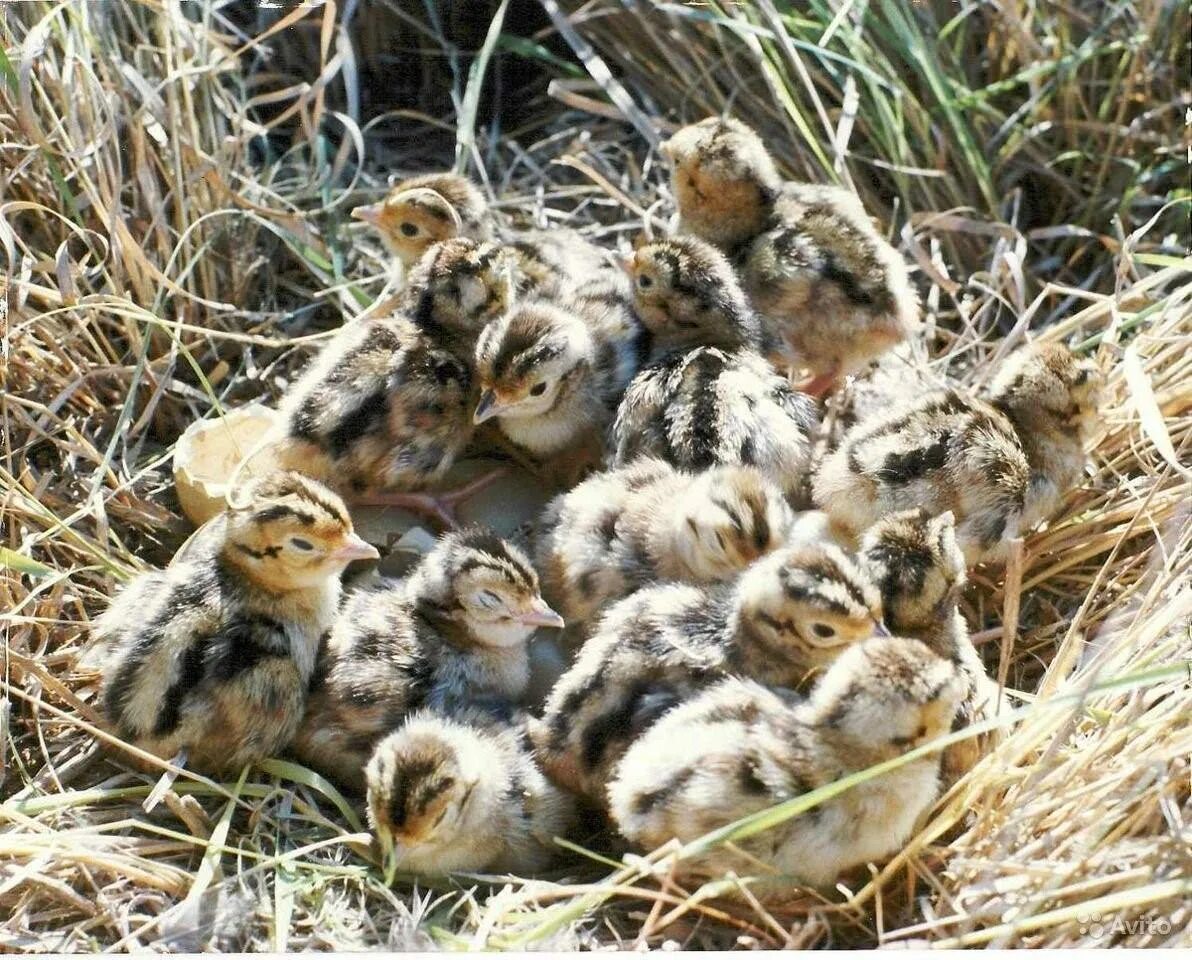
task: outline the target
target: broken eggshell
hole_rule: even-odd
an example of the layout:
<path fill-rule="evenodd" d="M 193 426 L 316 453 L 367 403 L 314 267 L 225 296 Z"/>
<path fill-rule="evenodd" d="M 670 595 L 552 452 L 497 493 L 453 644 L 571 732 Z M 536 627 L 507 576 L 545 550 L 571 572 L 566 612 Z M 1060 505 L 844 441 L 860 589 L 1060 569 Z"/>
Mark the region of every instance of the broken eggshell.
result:
<path fill-rule="evenodd" d="M 261 475 L 278 467 L 267 450 L 257 450 L 265 436 L 275 423 L 278 415 L 275 410 L 260 404 L 251 405 L 228 411 L 222 416 L 194 423 L 183 433 L 176 444 L 174 458 L 174 476 L 177 495 L 184 513 L 198 527 L 225 509 L 228 486 L 238 465 L 245 456 L 253 454 L 253 465 L 242 472 L 241 479 Z"/>

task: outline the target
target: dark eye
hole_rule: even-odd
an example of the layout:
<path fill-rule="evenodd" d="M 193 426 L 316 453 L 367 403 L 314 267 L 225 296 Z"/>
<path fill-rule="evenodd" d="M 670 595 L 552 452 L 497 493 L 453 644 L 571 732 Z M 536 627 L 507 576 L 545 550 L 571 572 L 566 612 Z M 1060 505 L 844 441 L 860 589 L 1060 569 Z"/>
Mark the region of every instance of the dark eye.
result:
<path fill-rule="evenodd" d="M 315 549 L 312 543 L 302 538 L 295 537 L 290 539 L 290 544 L 295 548 L 304 551 L 309 551 Z"/>
<path fill-rule="evenodd" d="M 399 229 L 402 234 L 407 237 L 413 237 L 417 235 L 420 229 L 413 223 L 407 221 L 401 223 Z"/>
<path fill-rule="evenodd" d="M 813 626 L 813 632 L 818 636 L 822 638 L 828 638 L 834 636 L 836 632 L 834 628 L 828 625 L 822 623 L 818 623 Z"/>
<path fill-rule="evenodd" d="M 646 289 L 652 286 L 653 282 L 652 278 L 644 274 L 637 277 L 637 284 L 639 288 Z"/>
<path fill-rule="evenodd" d="M 529 394 L 536 397 L 544 394 L 548 384 L 544 381 L 537 384 L 530 389 Z"/>
<path fill-rule="evenodd" d="M 897 746 L 906 746 L 910 744 L 913 738 L 908 736 L 897 736 L 890 739 L 890 744 Z"/>
<path fill-rule="evenodd" d="M 1074 383 L 1076 386 L 1080 386 L 1087 382 L 1090 376 L 1089 370 L 1080 370 L 1074 379 Z"/>

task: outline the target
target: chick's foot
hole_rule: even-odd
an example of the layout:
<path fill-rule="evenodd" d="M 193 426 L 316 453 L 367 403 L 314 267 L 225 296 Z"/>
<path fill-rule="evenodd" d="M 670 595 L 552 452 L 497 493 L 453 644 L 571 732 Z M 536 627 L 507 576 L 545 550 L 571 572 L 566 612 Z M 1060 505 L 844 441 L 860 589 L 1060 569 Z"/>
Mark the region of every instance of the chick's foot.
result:
<path fill-rule="evenodd" d="M 361 506 L 397 507 L 419 513 L 435 519 L 446 529 L 450 530 L 459 528 L 457 510 L 459 505 L 489 486 L 506 472 L 504 468 L 498 468 L 456 489 L 438 493 L 416 492 L 380 492 L 366 494 L 353 498 L 353 504 Z"/>

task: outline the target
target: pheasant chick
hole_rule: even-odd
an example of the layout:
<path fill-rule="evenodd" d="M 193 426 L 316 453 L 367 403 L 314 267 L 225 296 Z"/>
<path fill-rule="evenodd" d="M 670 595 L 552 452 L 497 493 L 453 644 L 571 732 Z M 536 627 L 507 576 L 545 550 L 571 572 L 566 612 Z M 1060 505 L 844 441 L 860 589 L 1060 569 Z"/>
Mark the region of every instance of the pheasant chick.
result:
<path fill-rule="evenodd" d="M 480 336 L 475 359 L 481 394 L 473 417 L 476 425 L 495 418 L 504 434 L 534 461 L 545 464 L 548 460 L 572 466 L 603 452 L 606 431 L 621 397 L 639 362 L 640 331 L 628 322 L 621 324 L 613 307 L 606 322 L 588 324 L 579 314 L 542 301 L 525 304 L 489 324 Z"/>
<path fill-rule="evenodd" d="M 813 483 L 814 500 L 845 533 L 855 536 L 887 513 L 920 507 L 935 515 L 950 510 L 956 518 L 956 533 L 968 564 L 1002 557 L 1007 539 L 1018 536 L 1055 512 L 1064 493 L 1076 481 L 1084 462 L 1084 448 L 1096 417 L 1101 377 L 1092 362 L 1079 360 L 1059 343 L 1028 346 L 1010 357 L 983 400 L 952 390 L 938 391 L 886 415 L 859 423 L 821 464 Z"/>
<path fill-rule="evenodd" d="M 874 638 L 849 648 L 829 667 L 805 703 L 793 706 L 757 683 L 730 677 L 665 715 L 628 750 L 608 788 L 611 816 L 625 836 L 643 849 L 653 849 L 676 837 L 685 843 L 745 816 L 802 795 L 871 766 L 895 758 L 948 732 L 962 690 L 954 667 L 913 639 Z M 884 858 L 903 846 L 919 816 L 938 798 L 938 755 L 928 754 L 822 801 L 803 813 L 734 844 L 739 852 L 722 845 L 678 864 L 684 873 L 756 875 L 760 864 L 770 864 L 779 874 L 813 886 L 826 886 L 846 869 Z"/>
<path fill-rule="evenodd" d="M 956 665 L 962 685 L 962 697 L 955 719 L 954 730 L 991 718 L 1001 709 L 1010 709 L 994 681 L 990 678 L 972 642 L 958 600 L 966 581 L 966 563 L 956 538 L 954 520 L 950 512 L 933 517 L 922 509 L 889 514 L 867 530 L 862 538 L 860 559 L 882 594 L 884 620 L 893 633 L 921 640 L 937 655 Z M 996 730 L 946 747 L 942 753 L 943 784 L 947 787 L 970 769 L 999 741 Z"/>
<path fill-rule="evenodd" d="M 250 483 L 191 543 L 184 558 L 166 569 L 146 572 L 127 585 L 95 623 L 95 635 L 105 651 L 101 700 L 107 720 L 121 738 L 163 759 L 184 751 L 192 768 L 208 772 L 237 771 L 244 763 L 268 757 L 283 748 L 293 735 L 302 716 L 319 640 L 335 618 L 340 596 L 339 576 L 352 560 L 377 557 L 377 551 L 357 536 L 341 500 L 328 489 L 295 473 L 276 473 Z"/>
<path fill-rule="evenodd" d="M 567 833 L 574 820 L 574 801 L 547 780 L 534 762 L 520 721 L 499 722 L 479 711 L 465 711 L 450 717 L 422 710 L 378 743 L 366 768 L 368 820 L 383 854 L 387 884 L 397 871 L 435 875 L 456 872 L 488 872 L 530 875 L 546 867 L 560 848 L 552 840 Z"/>
<path fill-rule="evenodd" d="M 856 195 L 840 188 L 818 185 L 787 183 L 776 200 L 765 230 L 749 245 L 742 259 L 742 284 L 772 331 L 815 377 L 803 390 L 818 396 L 843 377 L 861 371 L 868 363 L 915 333 L 920 327 L 918 295 L 912 287 L 904 259 L 874 228 Z"/>
<path fill-rule="evenodd" d="M 814 376 L 803 390 L 817 396 L 919 328 L 919 305 L 903 260 L 874 227 L 855 194 L 840 188 L 782 181 L 759 135 L 739 121 L 712 118 L 679 130 L 663 149 L 673 164 L 672 180 L 682 228 L 720 247 L 740 268 L 742 285 L 766 325 Z"/>
<path fill-rule="evenodd" d="M 356 504 L 406 507 L 430 514 L 447 526 L 455 525 L 454 506 L 492 479 L 491 475 L 457 491 L 432 495 L 424 491 L 439 482 L 466 446 L 472 434 L 470 407 L 474 401 L 472 376 L 468 366 L 403 315 L 354 322 L 338 332 L 289 389 L 280 403 L 278 426 L 266 441 L 280 463 L 330 484 Z"/>

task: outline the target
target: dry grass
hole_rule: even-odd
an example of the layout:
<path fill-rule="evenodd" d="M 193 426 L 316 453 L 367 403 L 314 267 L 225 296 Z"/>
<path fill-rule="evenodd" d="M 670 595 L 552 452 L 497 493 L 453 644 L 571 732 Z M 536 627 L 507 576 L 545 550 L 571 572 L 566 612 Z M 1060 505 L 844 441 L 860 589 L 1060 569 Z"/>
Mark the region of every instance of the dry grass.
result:
<path fill-rule="evenodd" d="M 851 181 L 898 229 L 902 249 L 919 265 L 939 367 L 973 383 L 1030 328 L 1094 351 L 1110 375 L 1110 398 L 1088 478 L 1007 570 L 979 569 L 965 603 L 991 667 L 1017 695 L 1006 741 L 945 798 L 904 852 L 873 875 L 854 875 L 835 892 L 762 908 L 738 879 L 685 890 L 668 879 L 666 853 L 625 864 L 582 856 L 546 879 L 382 887 L 353 807 L 310 772 L 279 761 L 252 768 L 235 784 L 185 774 L 146 812 L 154 780 L 122 762 L 132 749 L 96 731 L 95 677 L 77 664 L 89 621 L 120 581 L 145 564 L 163 564 L 187 533 L 169 482 L 170 446 L 189 422 L 261 395 L 274 396 L 327 330 L 362 311 L 385 287 L 383 258 L 345 217 L 356 200 L 377 193 L 391 164 L 428 162 L 418 139 L 444 123 L 405 115 L 362 126 L 351 97 L 373 29 L 340 30 L 333 5 L 276 10 L 248 25 L 153 0 L 97 4 L 18 3 L 0 11 L 0 244 L 5 260 L 0 537 L 5 642 L 0 707 L 0 948 L 73 951 L 150 946 L 308 948 L 642 944 L 813 946 L 921 941 L 958 945 L 1178 944 L 1189 926 L 1192 591 L 1189 586 L 1192 291 L 1185 157 L 1186 7 L 1147 0 L 1131 5 L 977 4 L 930 29 L 931 5 L 849 4 L 838 18 L 818 0 L 797 17 L 780 17 L 771 5 L 679 7 L 587 3 L 571 22 L 603 62 L 615 64 L 625 84 L 555 87 L 572 110 L 542 108 L 507 138 L 490 139 L 465 112 L 461 159 L 478 161 L 510 217 L 577 224 L 612 245 L 670 214 L 663 173 L 620 111 L 660 128 L 725 106 L 763 125 L 792 174 Z M 304 39 L 273 60 L 261 52 L 285 34 Z M 398 19 L 434 46 L 421 14 Z M 292 33 L 253 37 L 288 22 Z"/>

